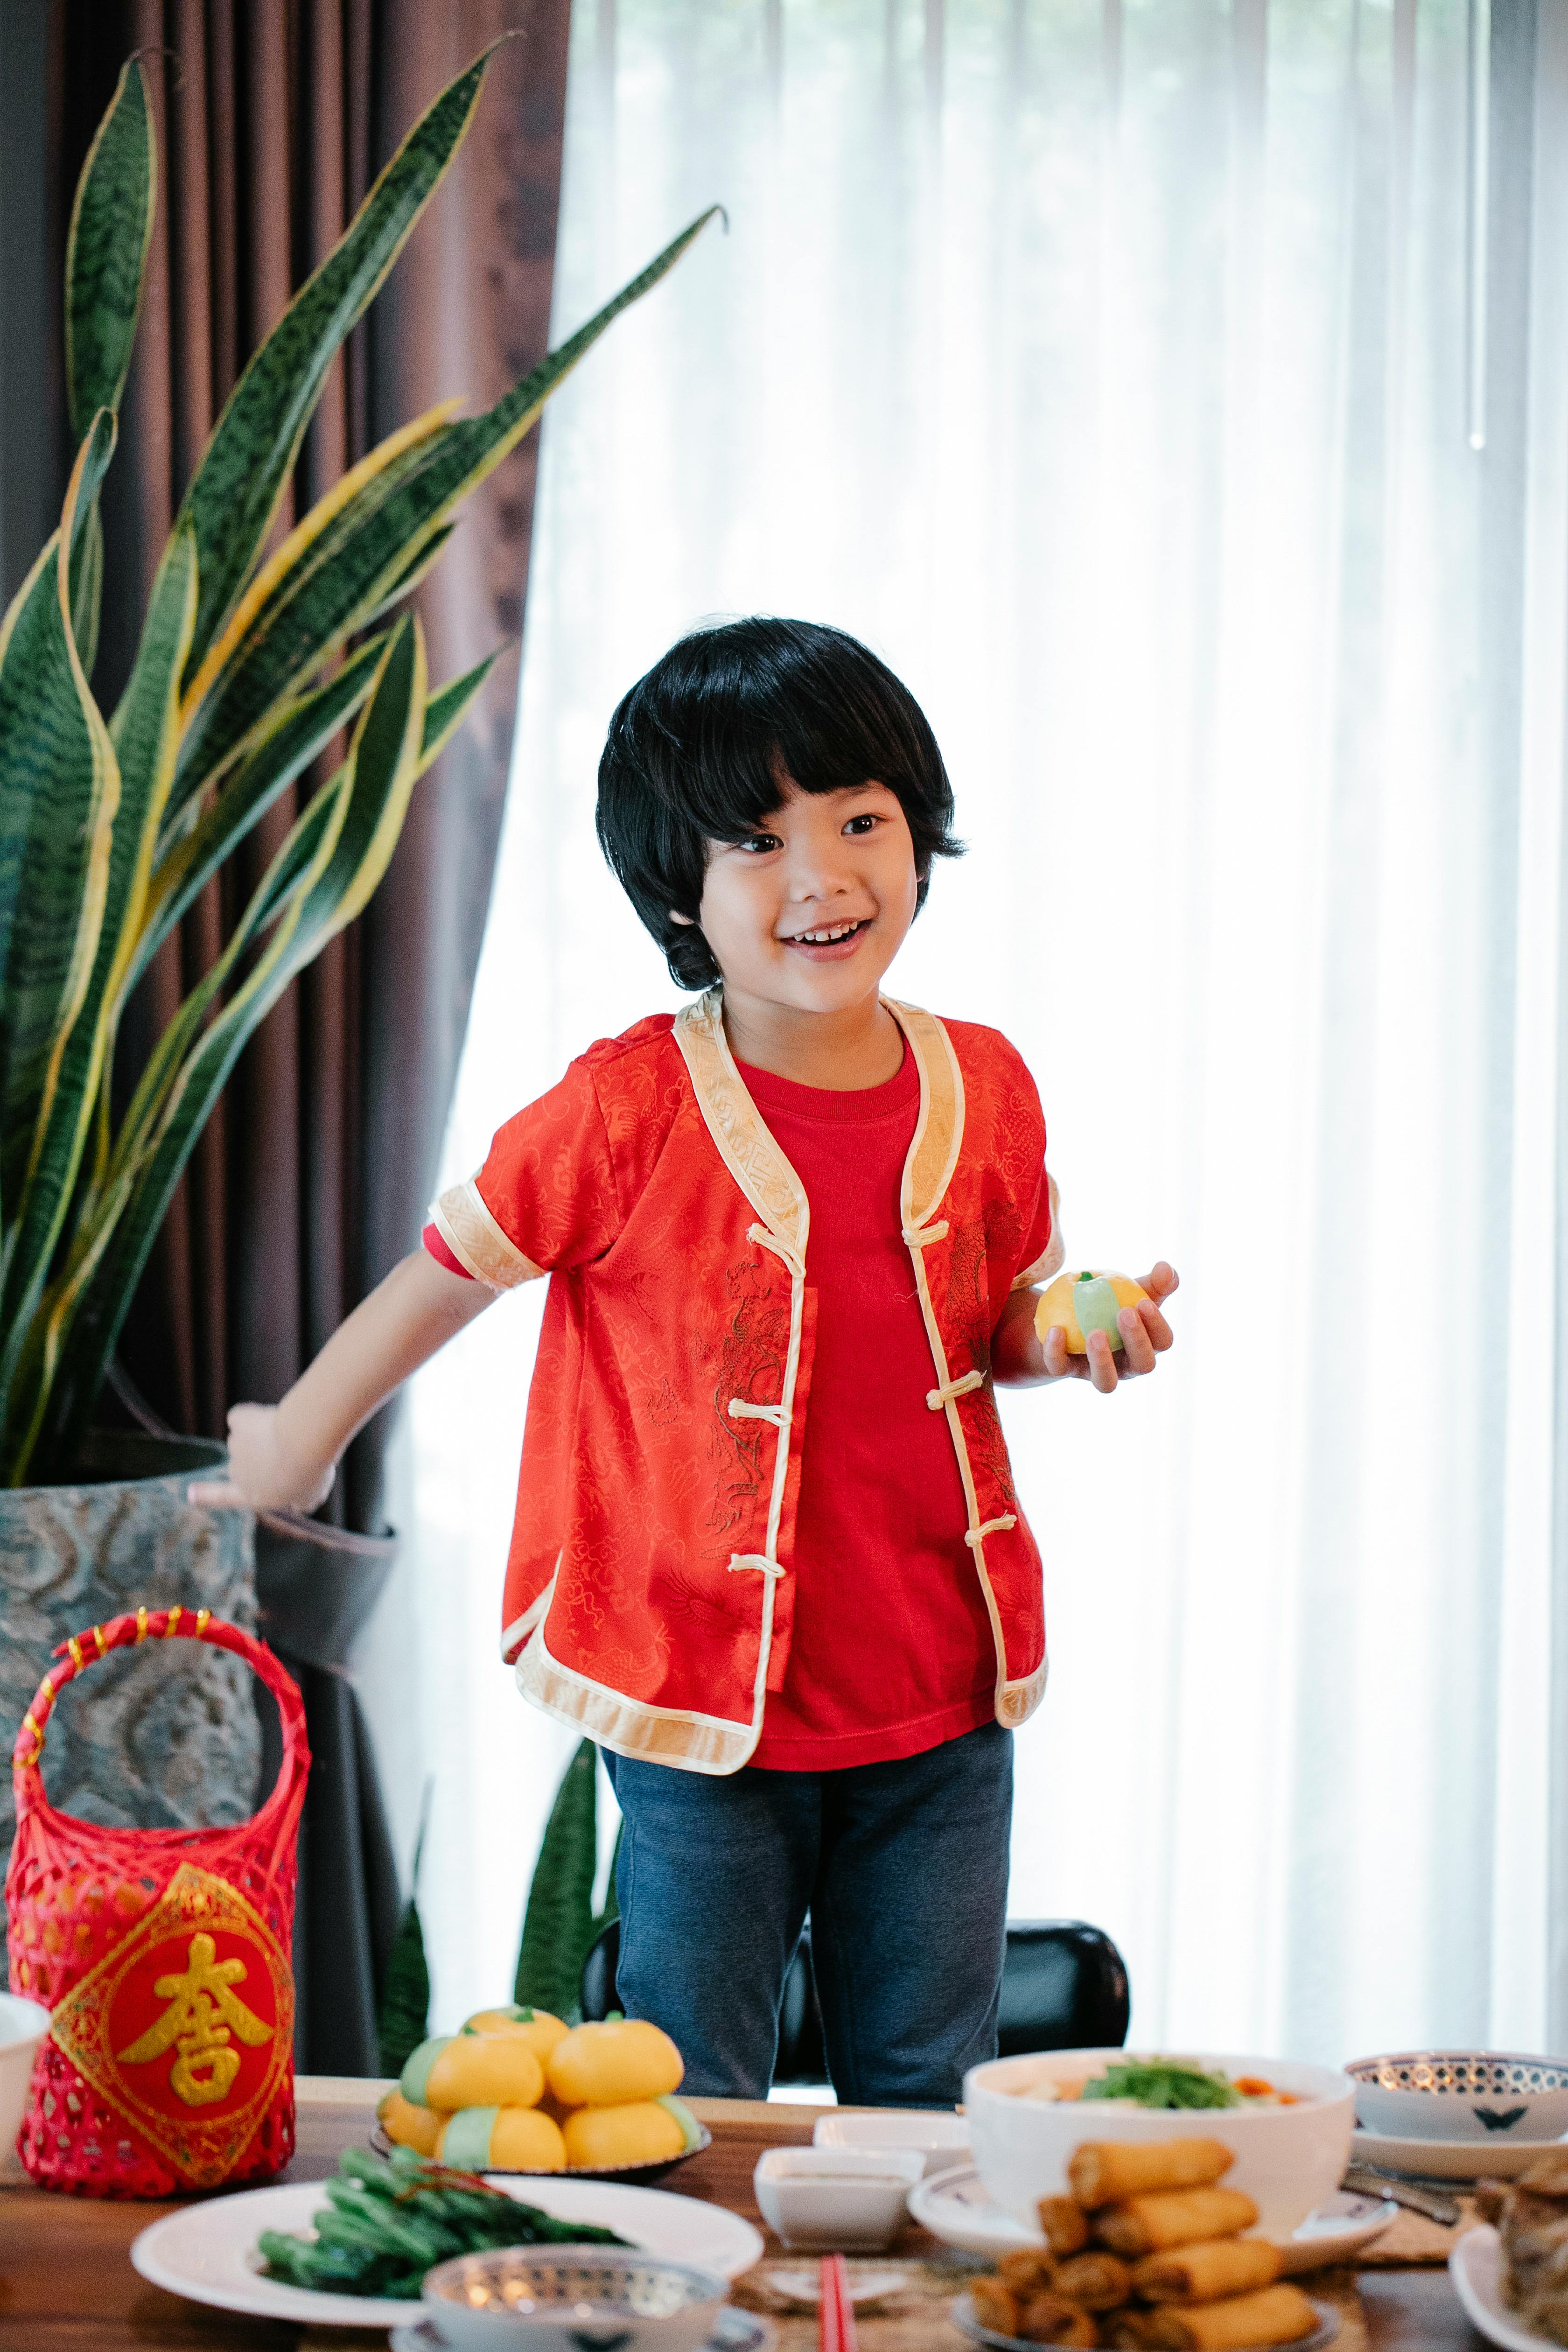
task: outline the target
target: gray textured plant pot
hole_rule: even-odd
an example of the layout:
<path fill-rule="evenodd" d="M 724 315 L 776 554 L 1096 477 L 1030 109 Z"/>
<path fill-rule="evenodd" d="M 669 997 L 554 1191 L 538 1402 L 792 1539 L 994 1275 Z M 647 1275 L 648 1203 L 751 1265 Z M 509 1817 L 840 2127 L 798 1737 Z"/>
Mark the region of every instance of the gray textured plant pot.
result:
<path fill-rule="evenodd" d="M 0 1490 L 0 1869 L 8 1858 L 15 1827 L 8 1757 L 22 1718 L 58 1645 L 69 1636 L 140 1606 L 205 1608 L 252 1632 L 257 1619 L 253 1519 L 247 1514 L 197 1509 L 185 1499 L 189 1480 L 223 1464 L 225 1448 L 210 1442 L 95 1432 L 82 1447 L 80 1477 L 75 1484 Z M 241 1660 L 181 1641 L 117 1651 L 64 1690 L 49 1727 L 42 1770 L 47 1793 L 64 1811 L 102 1824 L 143 1827 L 207 1826 L 241 1821 L 255 1807 L 262 1746 L 251 1676 Z"/>

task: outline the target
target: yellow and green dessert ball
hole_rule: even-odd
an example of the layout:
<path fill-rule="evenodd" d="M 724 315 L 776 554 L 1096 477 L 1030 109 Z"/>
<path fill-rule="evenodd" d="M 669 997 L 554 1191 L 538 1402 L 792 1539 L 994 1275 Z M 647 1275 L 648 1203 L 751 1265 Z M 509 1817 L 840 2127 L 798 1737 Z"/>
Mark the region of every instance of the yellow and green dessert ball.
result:
<path fill-rule="evenodd" d="M 680 2053 L 670 2037 L 647 2020 L 610 2019 L 573 2028 L 557 2042 L 549 2057 L 547 2070 L 550 2091 L 563 2107 L 619 2106 L 656 2100 L 678 2088 L 685 2070 Z"/>
<path fill-rule="evenodd" d="M 444 2113 L 481 2106 L 534 2107 L 544 2090 L 544 2074 L 539 2057 L 527 2042 L 511 2034 L 463 2033 L 429 2039 L 410 2054 L 398 2084 L 405 2100 Z"/>
<path fill-rule="evenodd" d="M 482 2173 L 492 2170 L 550 2172 L 564 2170 L 569 2161 L 560 2126 L 536 2107 L 522 2105 L 488 2105 L 460 2110 L 443 2119 L 435 2153 L 441 2161 L 458 2169 Z"/>
<path fill-rule="evenodd" d="M 1036 1330 L 1043 1342 L 1053 1327 L 1061 1327 L 1069 1354 L 1088 1353 L 1088 1335 L 1096 1328 L 1104 1332 L 1113 1350 L 1121 1351 L 1125 1345 L 1116 1320 L 1120 1308 L 1134 1306 L 1149 1296 L 1136 1281 L 1123 1275 L 1097 1270 L 1061 1273 L 1042 1294 L 1036 1313 Z"/>
<path fill-rule="evenodd" d="M 696 2144 L 699 2137 L 694 2121 L 679 2099 L 660 2098 L 656 2100 L 578 2107 L 567 2116 L 563 2130 L 567 2163 L 572 2168 L 603 2170 L 673 2159 Z"/>
<path fill-rule="evenodd" d="M 467 2020 L 459 2031 L 486 2036 L 503 2035 L 521 2040 L 534 2052 L 543 2068 L 553 2047 L 569 2031 L 564 2021 L 542 2009 L 510 2004 L 480 2011 Z"/>
<path fill-rule="evenodd" d="M 389 2091 L 378 2104 L 377 2116 L 388 2138 L 397 2145 L 405 2146 L 426 2157 L 434 2157 L 443 2117 L 425 2105 L 411 2104 L 398 2088 Z"/>

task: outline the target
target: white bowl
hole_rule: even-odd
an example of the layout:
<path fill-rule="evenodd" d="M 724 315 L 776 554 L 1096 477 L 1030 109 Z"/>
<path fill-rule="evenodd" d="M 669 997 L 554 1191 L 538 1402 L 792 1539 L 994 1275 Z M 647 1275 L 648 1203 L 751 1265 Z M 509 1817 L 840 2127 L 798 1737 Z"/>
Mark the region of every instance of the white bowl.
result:
<path fill-rule="evenodd" d="M 1196 2063 L 1234 2076 L 1258 2075 L 1299 2098 L 1300 2105 L 1213 2110 L 1157 2110 L 1025 2097 L 1017 2095 L 1043 2080 L 1075 2085 L 1130 2054 L 1117 2048 L 1016 2056 L 979 2065 L 964 2077 L 964 2102 L 974 2160 L 985 2188 L 995 2202 L 1032 2228 L 1040 2198 L 1068 2193 L 1067 2165 L 1074 2150 L 1087 2139 L 1150 2141 L 1189 2137 L 1214 2137 L 1235 2150 L 1236 2161 L 1223 2182 L 1249 2195 L 1259 2208 L 1258 2231 L 1271 2236 L 1288 2235 L 1338 2189 L 1349 2156 L 1356 2095 L 1347 2076 L 1334 2070 L 1252 2054 L 1199 2054 Z"/>
<path fill-rule="evenodd" d="M 35 2001 L 10 1993 L 0 1993 L 0 2178 L 21 2171 L 16 2153 L 17 2139 L 25 2110 L 37 2052 L 49 2026 L 49 2012 Z"/>
<path fill-rule="evenodd" d="M 760 2158 L 752 2177 L 757 2203 L 770 2227 L 788 2248 L 819 2251 L 877 2251 L 889 2243 L 905 2223 L 909 2191 L 922 2179 L 925 2159 L 918 2149 L 887 2150 L 816 2147 L 771 2148 Z"/>
<path fill-rule="evenodd" d="M 430 2270 L 422 2285 L 422 2305 L 430 2327 L 445 2345 L 489 2352 L 499 2346 L 528 2347 L 530 2352 L 624 2352 L 634 2344 L 642 2352 L 699 2352 L 711 2333 L 729 2288 L 719 2275 L 633 2249 L 586 2244 L 576 2247 L 518 2247 L 459 2256 Z"/>
<path fill-rule="evenodd" d="M 1556 2140 L 1568 2131 L 1568 2062 L 1513 2053 L 1468 2051 L 1419 2051 L 1375 2056 L 1352 2062 L 1345 2070 L 1355 2084 L 1358 2122 L 1363 2128 L 1390 2137 L 1486 2143 Z"/>
<path fill-rule="evenodd" d="M 970 2153 L 968 2124 L 963 2116 L 947 2111 L 833 2109 L 816 2118 L 812 2141 L 819 2147 L 918 2152 L 922 2156 L 926 2176 L 952 2166 Z"/>

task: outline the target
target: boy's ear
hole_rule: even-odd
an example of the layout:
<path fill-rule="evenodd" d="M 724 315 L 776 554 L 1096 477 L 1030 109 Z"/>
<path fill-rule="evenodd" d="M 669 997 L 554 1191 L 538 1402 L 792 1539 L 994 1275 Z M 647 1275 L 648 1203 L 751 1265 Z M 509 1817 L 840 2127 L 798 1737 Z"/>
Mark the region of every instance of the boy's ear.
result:
<path fill-rule="evenodd" d="M 689 927 L 695 927 L 695 919 L 683 913 L 677 909 L 671 908 L 669 912 L 670 919 L 676 923 Z"/>

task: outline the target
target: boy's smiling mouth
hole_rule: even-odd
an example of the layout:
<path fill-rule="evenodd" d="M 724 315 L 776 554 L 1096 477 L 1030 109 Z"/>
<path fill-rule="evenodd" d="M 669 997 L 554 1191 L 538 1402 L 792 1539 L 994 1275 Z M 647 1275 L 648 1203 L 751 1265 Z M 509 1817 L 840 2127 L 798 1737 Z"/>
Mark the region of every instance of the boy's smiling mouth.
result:
<path fill-rule="evenodd" d="M 852 953 L 860 935 L 869 928 L 875 918 L 862 918 L 852 920 L 816 926 L 794 935 L 783 935 L 781 943 L 802 953 L 810 960 L 821 961 L 841 960 Z"/>

